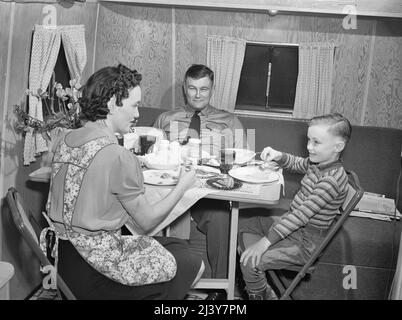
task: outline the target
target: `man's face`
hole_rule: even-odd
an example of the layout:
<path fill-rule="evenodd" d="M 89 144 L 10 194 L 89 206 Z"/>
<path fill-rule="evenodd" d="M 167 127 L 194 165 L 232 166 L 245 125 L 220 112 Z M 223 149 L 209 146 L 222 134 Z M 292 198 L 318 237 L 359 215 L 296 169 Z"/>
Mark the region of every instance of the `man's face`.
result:
<path fill-rule="evenodd" d="M 204 77 L 199 79 L 187 78 L 185 81 L 183 86 L 187 101 L 188 105 L 195 110 L 201 110 L 208 106 L 212 95 L 212 88 L 213 84 L 209 77 Z"/>

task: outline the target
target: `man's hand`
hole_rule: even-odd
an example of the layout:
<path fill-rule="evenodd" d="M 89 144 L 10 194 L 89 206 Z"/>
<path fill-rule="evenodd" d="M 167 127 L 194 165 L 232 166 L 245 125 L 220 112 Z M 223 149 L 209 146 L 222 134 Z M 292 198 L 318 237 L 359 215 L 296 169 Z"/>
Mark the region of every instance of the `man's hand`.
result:
<path fill-rule="evenodd" d="M 252 245 L 243 252 L 240 258 L 240 263 L 244 263 L 243 264 L 245 267 L 249 259 L 251 259 L 251 263 L 254 268 L 258 266 L 260 262 L 261 258 L 261 257 L 265 251 L 269 248 L 271 244 L 269 240 L 265 237 L 264 237 L 259 240 L 259 241 Z"/>

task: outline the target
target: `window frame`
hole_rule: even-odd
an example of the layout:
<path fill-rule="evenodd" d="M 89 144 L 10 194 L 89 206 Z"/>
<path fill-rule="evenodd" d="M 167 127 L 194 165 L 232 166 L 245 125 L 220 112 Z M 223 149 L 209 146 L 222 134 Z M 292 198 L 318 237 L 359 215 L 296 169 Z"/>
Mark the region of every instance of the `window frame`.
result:
<path fill-rule="evenodd" d="M 260 110 L 242 109 L 237 109 L 237 105 L 246 105 L 244 104 L 238 104 L 236 103 L 234 111 L 235 115 L 246 116 L 269 117 L 289 118 L 293 118 L 293 109 L 284 108 L 276 107 L 270 107 L 264 111 Z M 271 46 L 284 47 L 297 47 L 299 50 L 299 44 L 295 43 L 284 43 L 270 42 L 250 41 L 246 41 L 246 47 L 247 44 L 256 45 Z M 299 56 L 298 59 L 299 61 Z M 237 103 L 237 98 L 236 101 Z"/>

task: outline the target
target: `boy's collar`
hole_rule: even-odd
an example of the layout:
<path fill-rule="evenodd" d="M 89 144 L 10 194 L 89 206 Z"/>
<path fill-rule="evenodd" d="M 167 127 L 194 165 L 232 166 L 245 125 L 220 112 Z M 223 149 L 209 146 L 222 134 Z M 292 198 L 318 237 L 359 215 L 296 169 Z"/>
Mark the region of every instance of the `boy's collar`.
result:
<path fill-rule="evenodd" d="M 324 164 L 316 163 L 311 162 L 311 164 L 317 167 L 321 172 L 326 171 L 333 169 L 335 169 L 343 166 L 342 160 L 340 159 L 336 160 L 336 161 Z"/>

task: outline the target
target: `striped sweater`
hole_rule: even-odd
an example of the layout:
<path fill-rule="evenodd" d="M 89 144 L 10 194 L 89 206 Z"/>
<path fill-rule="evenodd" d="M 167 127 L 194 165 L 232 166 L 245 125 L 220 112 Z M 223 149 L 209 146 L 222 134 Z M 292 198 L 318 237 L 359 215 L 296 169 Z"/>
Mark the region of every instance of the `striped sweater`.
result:
<path fill-rule="evenodd" d="M 337 214 L 346 197 L 348 189 L 348 178 L 340 160 L 326 165 L 314 164 L 307 158 L 298 157 L 284 153 L 282 157 L 277 163 L 286 170 L 305 174 L 301 182 L 301 187 L 292 202 L 290 208 L 270 230 L 267 236 L 268 240 L 273 244 L 287 237 L 288 235 L 302 227 L 308 225 L 323 229 L 328 228 Z"/>

